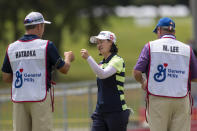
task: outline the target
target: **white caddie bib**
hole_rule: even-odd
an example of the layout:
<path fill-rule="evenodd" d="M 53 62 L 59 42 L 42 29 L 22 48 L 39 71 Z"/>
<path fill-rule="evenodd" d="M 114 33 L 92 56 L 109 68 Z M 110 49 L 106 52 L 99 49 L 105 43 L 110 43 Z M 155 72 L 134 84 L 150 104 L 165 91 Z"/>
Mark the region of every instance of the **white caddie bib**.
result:
<path fill-rule="evenodd" d="M 9 58 L 13 72 L 12 92 L 11 93 L 12 97 L 12 101 L 17 102 L 37 102 L 41 101 L 45 99 L 47 94 L 46 87 L 47 86 L 46 81 L 47 77 L 46 70 L 46 50 L 48 41 L 47 40 L 35 39 L 35 40 L 23 42 L 21 41 L 17 41 L 9 45 L 7 53 L 8 53 Z"/>
<path fill-rule="evenodd" d="M 149 43 L 150 49 L 150 67 L 148 79 L 148 92 L 153 95 L 168 97 L 182 97 L 186 96 L 188 92 L 188 88 L 189 70 L 191 50 L 189 46 L 181 42 L 171 38 L 168 38 L 167 36 L 163 36 L 165 37 L 151 42 Z"/>

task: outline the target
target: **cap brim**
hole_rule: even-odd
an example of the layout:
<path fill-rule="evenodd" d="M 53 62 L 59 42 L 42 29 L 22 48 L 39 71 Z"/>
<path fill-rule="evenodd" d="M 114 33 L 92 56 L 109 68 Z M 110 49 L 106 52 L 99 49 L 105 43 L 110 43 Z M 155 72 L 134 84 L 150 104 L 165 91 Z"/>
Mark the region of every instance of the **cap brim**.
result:
<path fill-rule="evenodd" d="M 45 24 L 51 24 L 51 22 L 49 21 L 44 21 Z"/>
<path fill-rule="evenodd" d="M 155 33 L 157 33 L 157 29 L 158 27 L 157 25 L 153 31 Z"/>

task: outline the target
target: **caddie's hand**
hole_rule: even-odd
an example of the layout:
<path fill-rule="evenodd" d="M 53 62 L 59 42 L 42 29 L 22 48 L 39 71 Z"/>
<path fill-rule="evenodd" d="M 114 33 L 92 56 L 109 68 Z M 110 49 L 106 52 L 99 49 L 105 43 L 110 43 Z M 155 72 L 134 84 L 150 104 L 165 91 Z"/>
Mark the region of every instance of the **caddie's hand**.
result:
<path fill-rule="evenodd" d="M 87 50 L 85 49 L 81 49 L 80 53 L 81 53 L 82 58 L 87 59 L 89 56 L 89 54 Z"/>
<path fill-rule="evenodd" d="M 147 86 L 147 80 L 143 80 L 143 82 L 141 84 L 141 88 L 144 90 L 146 90 Z"/>
<path fill-rule="evenodd" d="M 67 51 L 69 52 L 64 52 L 65 59 L 70 61 L 70 62 L 74 61 L 75 57 L 72 51 Z"/>

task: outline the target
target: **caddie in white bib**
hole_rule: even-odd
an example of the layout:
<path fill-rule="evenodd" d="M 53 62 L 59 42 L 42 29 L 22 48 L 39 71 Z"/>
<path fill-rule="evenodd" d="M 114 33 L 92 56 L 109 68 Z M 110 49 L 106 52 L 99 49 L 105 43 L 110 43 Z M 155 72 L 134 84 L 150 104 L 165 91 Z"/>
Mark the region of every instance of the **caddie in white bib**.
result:
<path fill-rule="evenodd" d="M 17 102 L 36 102 L 43 101 L 46 97 L 47 93 L 46 86 L 46 57 L 46 50 L 48 42 L 47 40 L 35 39 L 31 41 L 24 41 L 26 42 L 21 41 L 17 41 L 11 44 L 8 48 L 8 54 L 12 69 L 13 69 L 13 73 L 12 92 L 12 101 Z"/>
<path fill-rule="evenodd" d="M 190 57 L 191 53 L 190 52 L 191 50 L 189 46 L 178 41 L 172 38 L 162 38 L 155 41 L 153 41 L 149 43 L 150 55 L 150 67 L 148 79 L 148 93 L 152 94 L 152 95 L 168 97 L 183 97 L 187 95 L 188 91 L 188 86 L 187 88 L 188 83 L 189 73 Z M 166 34 L 165 37 L 169 37 Z"/>

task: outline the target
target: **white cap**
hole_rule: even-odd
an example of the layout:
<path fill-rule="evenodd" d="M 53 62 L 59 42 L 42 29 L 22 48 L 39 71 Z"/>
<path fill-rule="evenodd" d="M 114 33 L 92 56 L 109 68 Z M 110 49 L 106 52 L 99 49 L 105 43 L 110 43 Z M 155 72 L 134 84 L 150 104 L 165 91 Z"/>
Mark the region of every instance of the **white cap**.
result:
<path fill-rule="evenodd" d="M 107 39 L 112 41 L 115 45 L 116 41 L 116 37 L 115 34 L 109 31 L 102 31 L 97 35 L 99 36 L 91 36 L 90 38 L 90 42 L 93 43 L 97 43 L 97 39 L 103 40 Z"/>
<path fill-rule="evenodd" d="M 51 22 L 47 21 L 45 21 L 43 15 L 41 13 L 37 12 L 33 12 L 29 13 L 25 18 L 24 23 L 25 26 L 31 25 L 34 25 L 43 23 L 47 24 L 51 24 Z"/>

